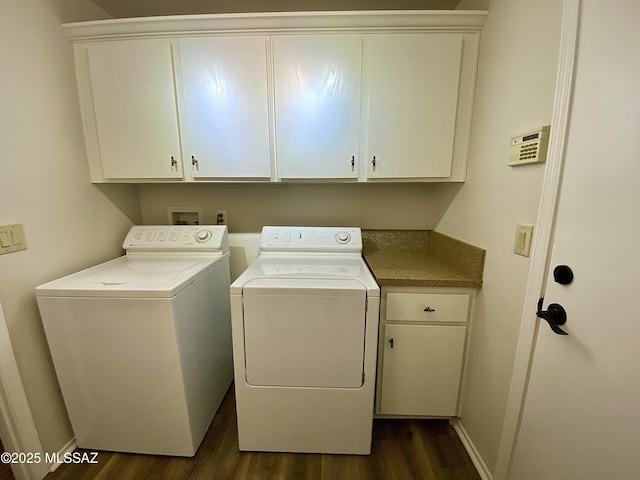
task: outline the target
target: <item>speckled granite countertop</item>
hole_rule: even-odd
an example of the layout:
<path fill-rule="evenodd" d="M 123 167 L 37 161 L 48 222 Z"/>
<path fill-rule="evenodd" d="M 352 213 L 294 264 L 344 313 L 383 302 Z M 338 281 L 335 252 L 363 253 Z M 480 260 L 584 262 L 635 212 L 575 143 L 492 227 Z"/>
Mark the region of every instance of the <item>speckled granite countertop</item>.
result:
<path fill-rule="evenodd" d="M 363 230 L 363 256 L 380 286 L 464 287 L 481 288 L 485 252 L 484 250 L 434 231 L 392 230 Z"/>

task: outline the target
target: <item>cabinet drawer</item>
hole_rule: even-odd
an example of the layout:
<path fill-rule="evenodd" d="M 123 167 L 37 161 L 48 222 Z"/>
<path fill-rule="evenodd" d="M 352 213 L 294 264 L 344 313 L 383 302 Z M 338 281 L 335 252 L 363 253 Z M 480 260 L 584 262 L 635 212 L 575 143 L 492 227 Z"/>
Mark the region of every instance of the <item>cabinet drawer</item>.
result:
<path fill-rule="evenodd" d="M 424 322 L 467 322 L 470 297 L 468 294 L 437 294 L 427 293 L 423 294 L 415 293 L 387 293 L 386 320 L 397 321 Z"/>

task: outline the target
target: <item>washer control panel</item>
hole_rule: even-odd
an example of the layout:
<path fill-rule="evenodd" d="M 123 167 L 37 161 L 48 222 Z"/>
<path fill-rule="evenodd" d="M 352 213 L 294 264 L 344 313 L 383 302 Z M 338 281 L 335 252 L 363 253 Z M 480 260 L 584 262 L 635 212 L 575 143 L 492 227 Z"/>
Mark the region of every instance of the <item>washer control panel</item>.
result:
<path fill-rule="evenodd" d="M 362 239 L 360 227 L 287 227 L 265 226 L 262 231 L 260 247 L 261 251 L 325 252 L 362 253 Z"/>
<path fill-rule="evenodd" d="M 229 252 L 227 225 L 178 225 L 176 226 L 132 226 L 124 241 L 123 248 L 129 252 L 142 252 L 146 251 L 155 252 L 189 252 L 193 251 L 200 252 Z"/>

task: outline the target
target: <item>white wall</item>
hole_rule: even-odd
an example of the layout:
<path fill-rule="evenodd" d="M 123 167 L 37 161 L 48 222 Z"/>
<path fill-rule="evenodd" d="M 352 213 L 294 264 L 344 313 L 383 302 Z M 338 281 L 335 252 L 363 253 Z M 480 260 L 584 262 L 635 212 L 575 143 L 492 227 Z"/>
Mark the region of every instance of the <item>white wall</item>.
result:
<path fill-rule="evenodd" d="M 61 23 L 65 23 L 95 20 L 101 20 L 113 18 L 110 14 L 90 0 L 54 0 L 59 17 Z"/>
<path fill-rule="evenodd" d="M 95 0 L 97 4 L 102 6 L 116 17 L 150 16 L 159 15 L 242 12 L 288 11 L 347 10 L 388 10 L 401 9 L 408 10 L 431 9 L 454 9 L 458 0 L 214 0 Z"/>
<path fill-rule="evenodd" d="M 167 207 L 202 207 L 203 223 L 215 223 L 215 211 L 219 209 L 226 210 L 230 233 L 259 232 L 263 225 L 357 226 L 369 229 L 434 229 L 445 210 L 438 200 L 436 188 L 433 184 L 387 184 L 383 185 L 361 184 L 212 184 L 184 185 L 142 185 L 139 191 L 144 224 L 167 224 Z"/>
<path fill-rule="evenodd" d="M 544 165 L 532 165 L 513 168 L 507 166 L 510 136 L 550 123 L 557 67 L 562 2 L 555 0 L 491 0 L 487 21 L 482 34 L 467 183 L 462 186 L 435 230 L 486 249 L 483 287 L 479 295 L 470 348 L 470 368 L 466 375 L 465 394 L 462 406 L 462 424 L 490 472 L 495 466 L 511 376 L 530 260 L 513 253 L 514 236 L 517 223 L 536 223 Z M 441 195 L 445 198 L 453 196 L 448 186 L 441 186 Z"/>
<path fill-rule="evenodd" d="M 34 418 L 45 452 L 57 451 L 68 442 L 72 435 L 49 354 L 33 290 L 39 284 L 121 254 L 120 245 L 129 225 L 141 221 L 137 186 L 109 186 L 98 188 L 90 184 L 76 92 L 71 45 L 60 28 L 60 16 L 55 2 L 50 0 L 4 0 L 0 5 L 0 57 L 3 61 L 0 83 L 0 144 L 2 148 L 0 183 L 0 224 L 23 223 L 28 250 L 0 256 L 0 296 L 13 346 Z M 81 6 L 84 0 L 63 0 Z"/>
<path fill-rule="evenodd" d="M 489 10 L 490 6 L 491 0 L 461 0 L 457 5 L 456 10 Z"/>

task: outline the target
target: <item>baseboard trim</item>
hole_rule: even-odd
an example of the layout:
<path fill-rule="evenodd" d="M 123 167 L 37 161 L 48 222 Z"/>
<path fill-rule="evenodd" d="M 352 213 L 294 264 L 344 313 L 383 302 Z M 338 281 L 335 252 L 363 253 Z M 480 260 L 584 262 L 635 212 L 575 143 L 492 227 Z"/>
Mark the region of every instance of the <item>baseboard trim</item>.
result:
<path fill-rule="evenodd" d="M 478 472 L 482 480 L 493 480 L 492 474 L 490 472 L 472 441 L 459 419 L 456 418 L 451 420 L 451 424 L 454 428 L 465 448 Z"/>
<path fill-rule="evenodd" d="M 71 453 L 77 448 L 77 444 L 74 436 L 57 452 L 57 459 L 64 459 L 66 454 Z M 64 462 L 56 462 L 50 464 L 50 472 L 54 471 Z"/>

